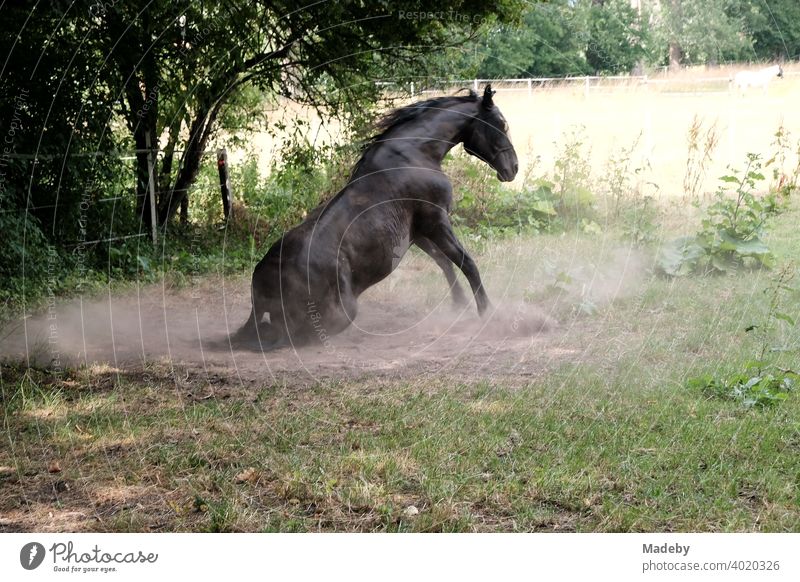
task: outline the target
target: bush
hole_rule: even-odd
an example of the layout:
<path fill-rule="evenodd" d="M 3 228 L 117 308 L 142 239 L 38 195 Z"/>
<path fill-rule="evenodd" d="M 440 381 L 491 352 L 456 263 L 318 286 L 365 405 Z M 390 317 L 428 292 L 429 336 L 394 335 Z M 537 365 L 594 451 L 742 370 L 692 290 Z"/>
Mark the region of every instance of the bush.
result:
<path fill-rule="evenodd" d="M 483 237 L 519 235 L 525 233 L 557 232 L 576 229 L 593 235 L 602 231 L 596 221 L 595 197 L 591 189 L 591 168 L 580 130 L 572 133 L 561 149 L 551 173 L 536 176 L 526 175 L 521 189 L 517 190 L 497 181 L 493 171 L 486 165 L 462 155 L 449 155 L 445 161 L 445 171 L 453 182 L 455 203 L 452 215 L 454 225 Z"/>
<path fill-rule="evenodd" d="M 575 130 L 569 137 L 560 150 L 556 159 L 553 175 L 552 185 L 556 198 L 555 204 L 557 213 L 566 228 L 579 224 L 583 221 L 592 221 L 596 215 L 595 206 L 595 197 L 591 189 L 591 171 L 590 156 L 585 146 L 583 133 L 579 130 Z"/>
<path fill-rule="evenodd" d="M 450 176 L 454 185 L 454 207 L 451 218 L 453 225 L 485 237 L 518 235 L 524 233 L 537 233 L 551 230 L 558 216 L 555 207 L 557 198 L 553 191 L 553 184 L 543 179 L 532 182 L 521 190 L 512 189 L 497 181 L 492 171 L 482 163 L 473 161 L 465 156 L 455 156 L 447 159 L 445 172 Z"/>
<path fill-rule="evenodd" d="M 708 207 L 700 230 L 696 235 L 673 240 L 662 248 L 657 265 L 662 273 L 672 276 L 686 275 L 693 272 L 708 273 L 724 273 L 742 267 L 773 267 L 774 257 L 763 240 L 767 218 L 783 210 L 774 192 L 758 198 L 755 193 L 757 184 L 765 180 L 759 156 L 755 154 L 748 154 L 746 167 L 743 173 L 734 172 L 719 179 L 724 183 L 717 191 L 715 202 Z M 732 183 L 736 188 L 732 196 L 725 188 Z"/>

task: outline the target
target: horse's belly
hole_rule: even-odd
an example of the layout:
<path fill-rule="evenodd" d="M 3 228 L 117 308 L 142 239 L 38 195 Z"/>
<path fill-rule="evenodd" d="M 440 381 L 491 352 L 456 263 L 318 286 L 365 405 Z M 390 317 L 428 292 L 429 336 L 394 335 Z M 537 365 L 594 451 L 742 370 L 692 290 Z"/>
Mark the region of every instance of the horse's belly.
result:
<path fill-rule="evenodd" d="M 347 261 L 353 290 L 357 294 L 378 283 L 392 273 L 399 264 L 409 248 L 408 240 L 390 241 L 374 240 L 369 244 L 352 248 Z"/>

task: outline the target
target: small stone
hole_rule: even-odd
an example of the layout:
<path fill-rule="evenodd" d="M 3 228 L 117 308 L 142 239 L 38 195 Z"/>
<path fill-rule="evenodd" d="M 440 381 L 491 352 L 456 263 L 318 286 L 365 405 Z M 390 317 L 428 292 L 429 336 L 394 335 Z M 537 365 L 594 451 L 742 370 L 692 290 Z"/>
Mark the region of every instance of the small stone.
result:
<path fill-rule="evenodd" d="M 234 482 L 238 484 L 248 482 L 252 483 L 258 480 L 258 473 L 254 467 L 249 467 L 234 477 Z"/>
<path fill-rule="evenodd" d="M 62 471 L 60 464 L 57 460 L 52 460 L 48 465 L 48 472 L 52 474 L 53 473 L 58 473 Z"/>
<path fill-rule="evenodd" d="M 413 517 L 419 514 L 419 511 L 417 507 L 413 505 L 409 505 L 411 506 L 406 507 L 403 512 L 404 516 L 409 517 Z"/>

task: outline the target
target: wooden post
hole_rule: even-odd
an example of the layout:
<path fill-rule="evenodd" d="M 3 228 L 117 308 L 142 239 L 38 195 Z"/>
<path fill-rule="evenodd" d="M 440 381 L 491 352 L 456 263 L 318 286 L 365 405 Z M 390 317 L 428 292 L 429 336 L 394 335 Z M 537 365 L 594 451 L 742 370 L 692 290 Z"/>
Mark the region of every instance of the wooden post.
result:
<path fill-rule="evenodd" d="M 227 153 L 225 149 L 219 149 L 217 152 L 219 178 L 220 182 L 222 201 L 223 205 L 224 219 L 227 221 L 229 217 L 231 209 L 231 203 L 232 197 L 229 179 L 229 175 L 227 161 Z"/>
<path fill-rule="evenodd" d="M 473 84 L 473 88 L 476 93 L 478 92 L 478 86 L 479 84 L 477 79 L 474 79 Z"/>
<path fill-rule="evenodd" d="M 154 152 L 151 148 L 151 141 L 150 130 L 145 132 L 148 166 L 149 199 L 151 226 L 151 235 L 153 244 L 157 244 L 157 226 L 156 203 L 156 196 L 154 174 Z"/>
<path fill-rule="evenodd" d="M 529 77 L 527 80 L 528 97 L 530 98 L 532 95 L 532 81 Z"/>

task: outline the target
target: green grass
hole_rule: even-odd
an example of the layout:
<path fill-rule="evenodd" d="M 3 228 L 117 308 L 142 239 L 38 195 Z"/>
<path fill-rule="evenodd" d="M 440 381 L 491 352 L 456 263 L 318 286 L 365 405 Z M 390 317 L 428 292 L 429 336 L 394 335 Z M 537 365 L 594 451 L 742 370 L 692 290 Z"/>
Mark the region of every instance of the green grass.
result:
<path fill-rule="evenodd" d="M 796 531 L 800 526 L 800 424 L 796 397 L 774 409 L 755 413 L 684 389 L 679 374 L 653 383 L 639 364 L 625 366 L 608 376 L 577 365 L 555 371 L 543 382 L 512 390 L 488 383 L 437 385 L 399 383 L 378 386 L 322 384 L 303 394 L 264 389 L 223 400 L 185 401 L 165 385 L 154 403 L 125 410 L 143 394 L 139 380 L 119 379 L 112 394 L 85 389 L 61 402 L 12 408 L 5 420 L 12 447 L 3 453 L 2 464 L 13 468 L 0 487 L 4 511 L 27 513 L 31 528 L 50 511 L 79 512 L 95 518 L 76 522 L 75 529 L 117 530 L 268 531 L 532 531 Z M 57 480 L 72 484 L 69 490 L 55 496 L 46 485 Z M 55 475 L 45 472 L 48 458 L 59 459 L 64 471 Z M 110 489 L 127 501 L 117 505 L 103 502 Z M 253 478 L 238 483 L 236 477 L 252 466 Z M 420 514 L 407 518 L 404 510 L 414 504 Z M 24 522 L 5 526 L 25 530 Z"/>
<path fill-rule="evenodd" d="M 471 383 L 425 379 L 322 382 L 305 389 L 272 385 L 217 388 L 216 397 L 200 376 L 178 381 L 163 368 L 128 374 L 98 368 L 73 371 L 58 380 L 45 372 L 2 369 L 5 444 L 0 450 L 0 504 L 12 517 L 6 529 L 40 528 L 52 511 L 90 516 L 68 524 L 66 529 L 128 531 L 174 531 L 797 531 L 800 527 L 800 399 L 796 393 L 775 407 L 755 411 L 686 387 L 689 376 L 735 372 L 757 347 L 743 329 L 762 310 L 758 300 L 767 274 L 755 272 L 736 277 L 675 280 L 650 279 L 635 296 L 612 303 L 594 317 L 575 318 L 568 333 L 553 339 L 577 350 L 572 362 L 555 365 L 538 382 L 508 386 L 501 379 Z M 797 329 L 782 329 L 781 344 L 800 346 Z M 775 353 L 775 363 L 789 365 L 797 356 L 797 351 Z M 63 472 L 47 474 L 48 461 L 59 458 Z M 72 484 L 67 492 L 52 493 L 55 481 Z M 420 513 L 405 515 L 412 504 Z"/>

